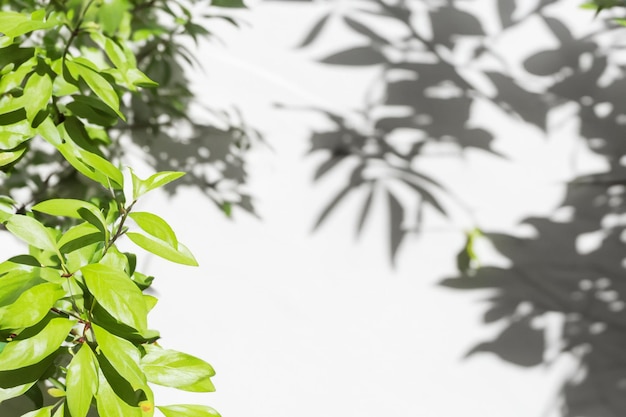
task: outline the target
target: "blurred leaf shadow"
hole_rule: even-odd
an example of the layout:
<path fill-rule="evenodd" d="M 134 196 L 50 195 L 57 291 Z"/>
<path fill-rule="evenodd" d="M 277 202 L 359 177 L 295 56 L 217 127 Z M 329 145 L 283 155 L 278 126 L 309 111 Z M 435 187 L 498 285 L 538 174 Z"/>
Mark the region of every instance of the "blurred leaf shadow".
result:
<path fill-rule="evenodd" d="M 315 181 L 331 173 L 335 167 L 350 159 L 354 168 L 345 185 L 322 210 L 315 227 L 319 227 L 349 193 L 362 193 L 361 212 L 357 214 L 357 230 L 362 229 L 374 197 L 388 200 L 390 257 L 393 261 L 406 234 L 418 231 L 425 204 L 444 216 L 451 197 L 435 175 L 425 173 L 419 164 L 437 149 L 454 149 L 459 156 L 471 148 L 501 156 L 493 148 L 494 135 L 489 126 L 473 126 L 469 122 L 473 108 L 479 101 L 495 105 L 514 122 L 529 124 L 549 134 L 548 117 L 551 110 L 573 109 L 568 116 L 579 121 L 578 134 L 588 150 L 606 161 L 607 170 L 574 179 L 567 187 L 559 212 L 568 216 L 532 217 L 523 221 L 535 231 L 533 238 L 522 238 L 503 233 L 481 233 L 510 263 L 510 267 L 476 266 L 471 235 L 458 257 L 460 275 L 442 280 L 441 286 L 459 290 L 480 290 L 487 293 L 484 324 L 496 323 L 502 330 L 493 340 L 482 342 L 469 350 L 468 355 L 491 353 L 505 361 L 522 367 L 549 366 L 564 356 L 575 359 L 577 366 L 563 383 L 560 395 L 545 415 L 556 413 L 564 417 L 620 417 L 626 414 L 626 275 L 626 170 L 624 166 L 626 123 L 623 93 L 626 89 L 620 42 L 608 47 L 601 39 L 619 29 L 608 20 L 599 32 L 580 36 L 548 10 L 560 0 L 542 0 L 522 16 L 518 11 L 519 2 L 513 0 L 493 2 L 500 25 L 499 36 L 531 18 L 542 23 L 559 45 L 533 52 L 523 60 L 524 77 L 510 70 L 490 42 L 479 15 L 456 6 L 458 2 L 422 2 L 374 0 L 355 2 L 348 12 L 329 7 L 304 37 L 300 47 L 309 47 L 335 24 L 360 36 L 363 41 L 345 50 L 332 52 L 320 61 L 328 65 L 375 66 L 381 70 L 362 109 L 357 109 L 353 118 L 316 108 L 332 122 L 332 127 L 312 134 L 310 153 L 323 152 L 328 156 L 315 173 Z M 413 213 L 396 191 L 398 183 L 415 193 L 422 203 Z M 424 34 L 415 22 L 429 21 L 433 33 Z M 543 87 L 527 88 L 527 79 L 541 80 Z M 501 65 L 481 67 L 482 58 Z M 415 228 L 407 228 L 407 218 L 417 219 Z"/>
<path fill-rule="evenodd" d="M 319 109 L 333 124 L 332 128 L 315 132 L 311 139 L 311 153 L 325 153 L 328 159 L 319 166 L 314 179 L 319 180 L 345 161 L 352 161 L 353 171 L 345 187 L 336 194 L 321 212 L 315 226 L 319 227 L 334 209 L 351 193 L 361 193 L 363 203 L 357 226 L 359 233 L 367 219 L 373 198 L 387 199 L 390 259 L 394 262 L 402 242 L 409 233 L 421 230 L 425 211 L 447 217 L 447 206 L 454 199 L 450 191 L 420 166 L 423 160 L 443 151 L 460 157 L 468 150 L 477 150 L 503 157 L 492 145 L 494 135 L 487 126 L 475 126 L 470 121 L 471 113 L 477 102 L 487 102 L 498 107 L 514 120 L 522 120 L 545 131 L 548 102 L 547 97 L 525 89 L 504 71 L 485 70 L 473 66 L 474 62 L 489 58 L 501 59 L 496 52 L 486 47 L 486 36 L 481 21 L 475 16 L 450 4 L 430 8 L 426 2 L 399 1 L 392 4 L 379 0 L 354 2 L 354 7 L 347 12 L 339 12 L 332 8 L 318 19 L 302 42 L 300 47 L 309 47 L 333 25 L 338 25 L 360 37 L 362 41 L 346 49 L 332 52 L 319 61 L 326 64 L 357 67 L 372 66 L 380 72 L 370 87 L 363 108 L 357 109 L 348 117 Z M 433 31 L 429 36 L 417 29 L 415 17 L 429 18 Z M 493 88 L 493 94 L 480 87 L 467 75 L 468 70 L 478 75 Z M 405 193 L 404 188 L 419 198 L 416 210 L 398 196 Z"/>

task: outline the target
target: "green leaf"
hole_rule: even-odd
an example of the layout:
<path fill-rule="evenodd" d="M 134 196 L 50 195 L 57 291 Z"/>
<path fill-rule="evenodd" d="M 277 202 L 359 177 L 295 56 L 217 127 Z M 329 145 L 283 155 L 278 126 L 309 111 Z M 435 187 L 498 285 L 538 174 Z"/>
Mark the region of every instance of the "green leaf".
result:
<path fill-rule="evenodd" d="M 106 221 L 102 213 L 97 206 L 86 201 L 74 199 L 49 199 L 32 206 L 32 210 L 54 216 L 67 217 L 84 220 L 96 227 L 100 231 L 105 235 L 105 240 L 108 240 L 108 231 L 106 227 Z"/>
<path fill-rule="evenodd" d="M 32 122 L 38 112 L 45 109 L 48 102 L 52 95 L 52 81 L 48 74 L 40 75 L 35 72 L 29 78 L 24 88 L 23 96 L 21 98 L 24 102 L 24 106 L 28 120 Z"/>
<path fill-rule="evenodd" d="M 134 212 L 129 215 L 137 224 L 142 230 L 155 237 L 166 242 L 175 249 L 178 247 L 178 241 L 174 232 L 167 222 L 160 217 L 154 214 L 146 212 Z"/>
<path fill-rule="evenodd" d="M 145 300 L 147 310 L 150 311 L 155 307 L 158 302 L 158 298 L 148 294 L 144 294 L 144 302 Z"/>
<path fill-rule="evenodd" d="M 11 262 L 7 262 L 0 264 L 9 271 L 0 278 L 0 306 L 6 306 L 15 302 L 21 294 L 34 286 L 45 282 L 36 273 L 31 270 L 23 270 L 21 269 Z"/>
<path fill-rule="evenodd" d="M 215 390 L 209 378 L 215 375 L 213 368 L 206 362 L 198 358 L 188 354 L 172 350 L 162 349 L 153 345 L 143 345 L 147 353 L 141 360 L 141 366 L 149 382 L 161 385 L 185 390 L 195 392 L 211 392 Z"/>
<path fill-rule="evenodd" d="M 30 389 L 30 387 L 34 385 L 35 381 L 14 387 L 6 388 L 0 388 L 0 403 L 6 400 L 17 397 L 23 394 Z"/>
<path fill-rule="evenodd" d="M 124 19 L 124 15 L 130 7 L 130 2 L 123 0 L 110 0 L 112 1 L 103 2 L 97 14 L 98 18 L 103 30 L 106 34 L 111 36 L 115 35 Z"/>
<path fill-rule="evenodd" d="M 43 21 L 43 16 L 34 11 L 30 16 L 23 13 L 4 11 L 0 12 L 0 24 L 1 32 L 8 37 L 17 37 L 35 30 L 43 29 L 55 26 L 60 23 L 57 17 L 58 16 L 54 14 L 49 17 L 47 21 Z"/>
<path fill-rule="evenodd" d="M 47 117 L 37 128 L 37 133 L 47 141 L 51 144 L 56 147 L 63 143 L 61 136 L 56 126 L 50 117 Z"/>
<path fill-rule="evenodd" d="M 45 283 L 32 287 L 20 294 L 16 301 L 9 305 L 0 308 L 0 329 L 18 329 L 32 326 L 40 322 L 59 299 L 65 296 L 65 292 L 61 286 L 53 283 Z"/>
<path fill-rule="evenodd" d="M 66 139 L 66 142 L 55 146 L 66 160 L 78 171 L 87 177 L 99 183 L 108 189 L 111 186 L 117 189 L 123 188 L 123 176 L 119 170 L 115 166 L 105 159 L 78 146 L 69 135 L 63 127 L 63 135 Z"/>
<path fill-rule="evenodd" d="M 68 335 L 70 330 L 73 326 L 74 322 L 64 318 L 55 318 L 50 320 L 43 329 L 33 336 L 22 340 L 15 340 L 9 343 L 0 354 L 0 371 L 10 370 L 14 370 L 36 364 L 58 349 Z"/>
<path fill-rule="evenodd" d="M 163 186 L 185 175 L 185 172 L 165 171 L 156 173 L 144 180 L 142 180 L 134 174 L 131 169 L 131 174 L 133 182 L 133 199 L 136 199 L 148 192 L 152 190 Z"/>
<path fill-rule="evenodd" d="M 143 296 L 139 289 L 124 271 L 118 270 L 106 265 L 98 264 L 91 264 L 80 268 L 87 286 L 89 290 L 100 304 L 115 318 L 121 322 L 130 326 L 141 332 L 147 330 L 147 311 Z"/>
<path fill-rule="evenodd" d="M 98 368 L 96 359 L 88 344 L 83 343 L 72 360 L 67 371 L 66 382 L 67 404 L 72 417 L 85 417 L 89 410 L 92 398 L 98 390 Z"/>
<path fill-rule="evenodd" d="M 132 86 L 150 88 L 158 87 L 158 83 L 151 79 L 145 74 L 141 71 L 136 68 L 131 68 L 124 74 L 129 84 L 129 88 L 133 89 Z"/>
<path fill-rule="evenodd" d="M 79 95 L 75 95 L 71 97 L 75 100 L 67 104 L 66 108 L 70 110 L 75 115 L 84 119 L 93 124 L 107 127 L 116 125 L 118 121 L 118 116 L 112 109 L 96 97 Z"/>
<path fill-rule="evenodd" d="M 35 410 L 22 415 L 21 417 L 50 417 L 52 413 L 52 411 L 55 406 L 54 405 Z"/>
<path fill-rule="evenodd" d="M 129 383 L 133 390 L 142 390 L 149 401 L 153 401 L 153 394 L 147 383 L 146 377 L 139 365 L 140 357 L 138 349 L 130 342 L 114 335 L 103 328 L 94 324 L 93 328 L 99 348 L 115 370 L 121 376 Z"/>
<path fill-rule="evenodd" d="M 88 151 L 81 151 L 81 158 L 87 165 L 93 168 L 98 172 L 103 174 L 112 180 L 111 186 L 116 189 L 123 189 L 123 175 L 119 169 L 106 159 Z"/>
<path fill-rule="evenodd" d="M 64 409 L 65 411 L 65 407 L 61 406 L 59 407 L 58 407 L 56 412 L 54 413 L 52 417 L 64 417 L 65 414 Z M 67 416 L 70 417 L 72 416 Z"/>
<path fill-rule="evenodd" d="M 57 243 L 61 253 L 66 254 L 86 247 L 96 243 L 104 241 L 102 232 L 96 227 L 89 223 L 85 222 L 71 228 L 61 236 Z"/>
<path fill-rule="evenodd" d="M 101 417 L 142 417 L 141 408 L 131 406 L 118 397 L 105 377 L 102 372 L 99 372 L 99 379 L 98 390 L 95 396 L 97 405 L 98 415 Z"/>
<path fill-rule="evenodd" d="M 220 415 L 217 411 L 212 408 L 207 406 L 200 405 L 178 404 L 180 405 L 158 406 L 156 407 L 167 417 L 220 417 Z"/>
<path fill-rule="evenodd" d="M 26 144 L 24 143 L 13 150 L 0 151 L 0 169 L 6 169 L 5 167 L 11 166 L 21 159 L 24 154 L 28 148 Z"/>
<path fill-rule="evenodd" d="M 76 60 L 74 61 L 66 61 L 67 68 L 72 76 L 76 78 L 82 78 L 96 95 L 108 106 L 115 111 L 118 116 L 123 120 L 126 119 L 119 109 L 119 98 L 113 86 L 98 72 L 89 66 L 83 64 L 80 60 L 78 64 Z"/>
<path fill-rule="evenodd" d="M 176 249 L 163 240 L 150 236 L 143 235 L 138 233 L 128 232 L 127 235 L 130 240 L 140 247 L 158 256 L 176 263 L 193 266 L 198 266 L 198 263 L 189 250 L 181 243 L 178 244 L 178 248 Z"/>
<path fill-rule="evenodd" d="M 35 131 L 31 126 L 28 120 L 24 119 L 16 123 L 0 126 L 0 149 L 9 150 L 14 149 L 22 143 L 35 135 Z"/>
<path fill-rule="evenodd" d="M 6 228 L 15 236 L 29 244 L 37 248 L 54 252 L 58 252 L 55 238 L 51 231 L 34 218 L 23 215 L 14 215 L 6 222 Z"/>

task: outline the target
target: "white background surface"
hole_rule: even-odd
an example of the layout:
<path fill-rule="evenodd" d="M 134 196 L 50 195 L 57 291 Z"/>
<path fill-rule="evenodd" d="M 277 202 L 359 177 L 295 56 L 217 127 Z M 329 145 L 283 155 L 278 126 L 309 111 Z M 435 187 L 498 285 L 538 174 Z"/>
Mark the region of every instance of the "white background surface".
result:
<path fill-rule="evenodd" d="M 358 107 L 366 84 L 376 73 L 371 69 L 349 69 L 315 64 L 313 60 L 350 43 L 341 37 L 326 39 L 324 45 L 305 53 L 294 48 L 325 6 L 264 2 L 247 15 L 251 28 L 225 32 L 226 48 L 213 44 L 203 45 L 199 55 L 208 70 L 208 79 L 197 79 L 197 90 L 209 104 L 237 103 L 251 123 L 265 133 L 272 150 L 260 147 L 251 153 L 251 188 L 262 221 L 237 212 L 233 223 L 222 218 L 210 205 L 189 192 L 165 204 L 156 198 L 145 205 L 160 208 L 202 263 L 199 269 L 182 269 L 154 259 L 147 269 L 159 275 L 156 288 L 163 296 L 151 319 L 162 332 L 164 345 L 188 351 L 209 360 L 218 371 L 214 381 L 219 391 L 210 395 L 183 395 L 165 390 L 166 402 L 201 402 L 213 405 L 226 417 L 348 417 L 444 417 L 469 416 L 546 417 L 552 414 L 557 382 L 569 366 L 562 361 L 550 368 L 521 369 L 484 354 L 462 359 L 473 344 L 496 334 L 498 327 L 481 325 L 482 299 L 486 294 L 455 293 L 436 287 L 437 280 L 455 274 L 455 256 L 463 241 L 462 228 L 470 226 L 470 220 L 461 216 L 447 223 L 434 220 L 423 235 L 408 239 L 400 250 L 398 268 L 391 269 L 387 256 L 387 237 L 384 223 L 385 207 L 376 206 L 377 219 L 368 223 L 362 241 L 353 240 L 357 201 L 340 208 L 318 233 L 310 233 L 315 218 L 338 184 L 331 180 L 313 186 L 312 175 L 318 157 L 306 157 L 309 130 L 323 127 L 323 120 L 311 113 L 275 109 L 274 104 L 321 105 L 340 111 Z M 563 180 L 573 175 L 572 158 L 594 163 L 582 158 L 567 126 L 549 141 L 524 123 L 514 123 L 484 107 L 475 114 L 477 121 L 486 120 L 498 137 L 497 148 L 512 158 L 507 162 L 471 152 L 465 159 L 432 161 L 434 168 L 446 173 L 444 181 L 473 207 L 476 217 L 483 227 L 515 229 L 516 222 L 526 215 L 548 213 L 561 200 Z M 576 174 L 586 166 L 576 163 Z"/>

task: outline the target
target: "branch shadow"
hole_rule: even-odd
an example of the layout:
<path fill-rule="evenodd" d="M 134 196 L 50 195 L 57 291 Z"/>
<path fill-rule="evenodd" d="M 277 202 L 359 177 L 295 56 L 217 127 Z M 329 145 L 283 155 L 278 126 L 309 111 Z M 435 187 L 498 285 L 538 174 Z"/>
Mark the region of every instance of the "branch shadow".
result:
<path fill-rule="evenodd" d="M 531 124 L 548 135 L 547 116 L 569 105 L 579 123 L 578 134 L 588 151 L 606 161 L 606 169 L 595 174 L 577 178 L 568 183 L 560 211 L 569 213 L 569 219 L 556 216 L 526 218 L 523 223 L 534 228 L 535 237 L 523 238 L 504 233 L 482 233 L 510 263 L 511 267 L 475 266 L 471 238 L 460 254 L 459 275 L 442 280 L 441 285 L 455 290 L 486 290 L 484 325 L 496 323 L 505 328 L 492 340 L 483 342 L 470 349 L 468 355 L 489 353 L 521 367 L 548 366 L 563 356 L 574 358 L 578 366 L 563 383 L 557 411 L 562 416 L 616 417 L 626 415 L 626 285 L 623 280 L 626 264 L 626 170 L 624 166 L 626 113 L 622 109 L 626 85 L 619 44 L 607 48 L 600 38 L 612 35 L 618 26 L 609 21 L 595 34 L 580 36 L 548 10 L 559 1 L 543 0 L 521 17 L 515 0 L 495 2 L 502 35 L 531 18 L 541 23 L 560 45 L 533 52 L 522 62 L 526 78 L 541 79 L 543 87 L 530 89 L 522 78 L 513 74 L 490 44 L 479 16 L 456 7 L 453 1 L 439 7 L 400 1 L 392 5 L 380 0 L 363 2 L 344 14 L 331 10 L 315 23 L 300 46 L 309 47 L 335 23 L 362 37 L 362 43 L 320 59 L 324 64 L 351 66 L 379 66 L 380 74 L 363 109 L 356 110 L 358 122 L 320 109 L 335 127 L 313 133 L 310 153 L 323 152 L 328 156 L 315 173 L 315 181 L 333 172 L 335 167 L 347 160 L 358 161 L 344 188 L 328 202 L 315 224 L 318 228 L 347 195 L 366 188 L 357 225 L 361 230 L 373 198 L 388 199 L 390 256 L 393 261 L 404 238 L 413 231 L 406 227 L 409 216 L 421 224 L 422 208 L 412 212 L 396 194 L 398 182 L 443 216 L 452 199 L 437 177 L 423 172 L 419 163 L 435 149 L 454 149 L 460 157 L 468 148 L 499 155 L 493 148 L 494 135 L 489 126 L 471 126 L 469 120 L 475 103 L 487 102 L 496 106 L 514 122 Z M 495 70 L 474 65 L 485 57 L 502 64 Z M 413 22 L 426 20 L 432 25 L 432 34 L 423 34 Z M 491 88 L 484 88 L 467 75 L 472 68 Z M 404 34 L 391 39 L 383 29 L 390 26 Z M 559 335 L 556 342 L 547 336 L 555 331 Z M 372 165 L 385 168 L 369 172 Z"/>

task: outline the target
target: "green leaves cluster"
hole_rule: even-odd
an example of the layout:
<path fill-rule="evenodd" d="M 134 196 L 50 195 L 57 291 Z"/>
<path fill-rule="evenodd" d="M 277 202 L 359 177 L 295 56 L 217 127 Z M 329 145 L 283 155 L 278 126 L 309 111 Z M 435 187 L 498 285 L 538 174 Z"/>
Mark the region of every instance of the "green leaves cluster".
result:
<path fill-rule="evenodd" d="M 150 383 L 193 392 L 213 392 L 213 368 L 201 359 L 158 346 L 159 333 L 148 326 L 148 314 L 158 300 L 144 293 L 154 279 L 136 270 L 136 254 L 119 251 L 117 241 L 124 236 L 148 252 L 180 264 L 195 266 L 198 262 L 164 219 L 148 211 L 133 211 L 140 197 L 183 176 L 183 172 L 163 171 L 144 179 L 120 168 L 111 132 L 136 116 L 127 104 L 146 94 L 147 88 L 157 95 L 162 87 L 138 65 L 147 51 L 158 50 L 164 39 L 181 32 L 195 37 L 209 32 L 191 21 L 191 12 L 180 3 L 169 0 L 69 0 L 46 5 L 29 0 L 6 2 L 0 12 L 0 167 L 6 178 L 27 168 L 35 149 L 45 149 L 49 155 L 61 155 L 61 165 L 56 169 L 80 176 L 97 193 L 81 194 L 71 198 L 34 198 L 30 202 L 18 202 L 7 196 L 0 197 L 0 225 L 28 246 L 28 253 L 0 262 L 0 402 L 24 395 L 34 400 L 36 409 L 23 417 L 84 417 L 91 411 L 103 417 L 150 417 L 157 407 L 164 416 L 218 416 L 210 407 L 190 405 L 156 406 Z M 242 7 L 241 0 L 221 0 L 213 6 Z M 41 389 L 57 399 L 55 404 L 43 407 Z"/>

